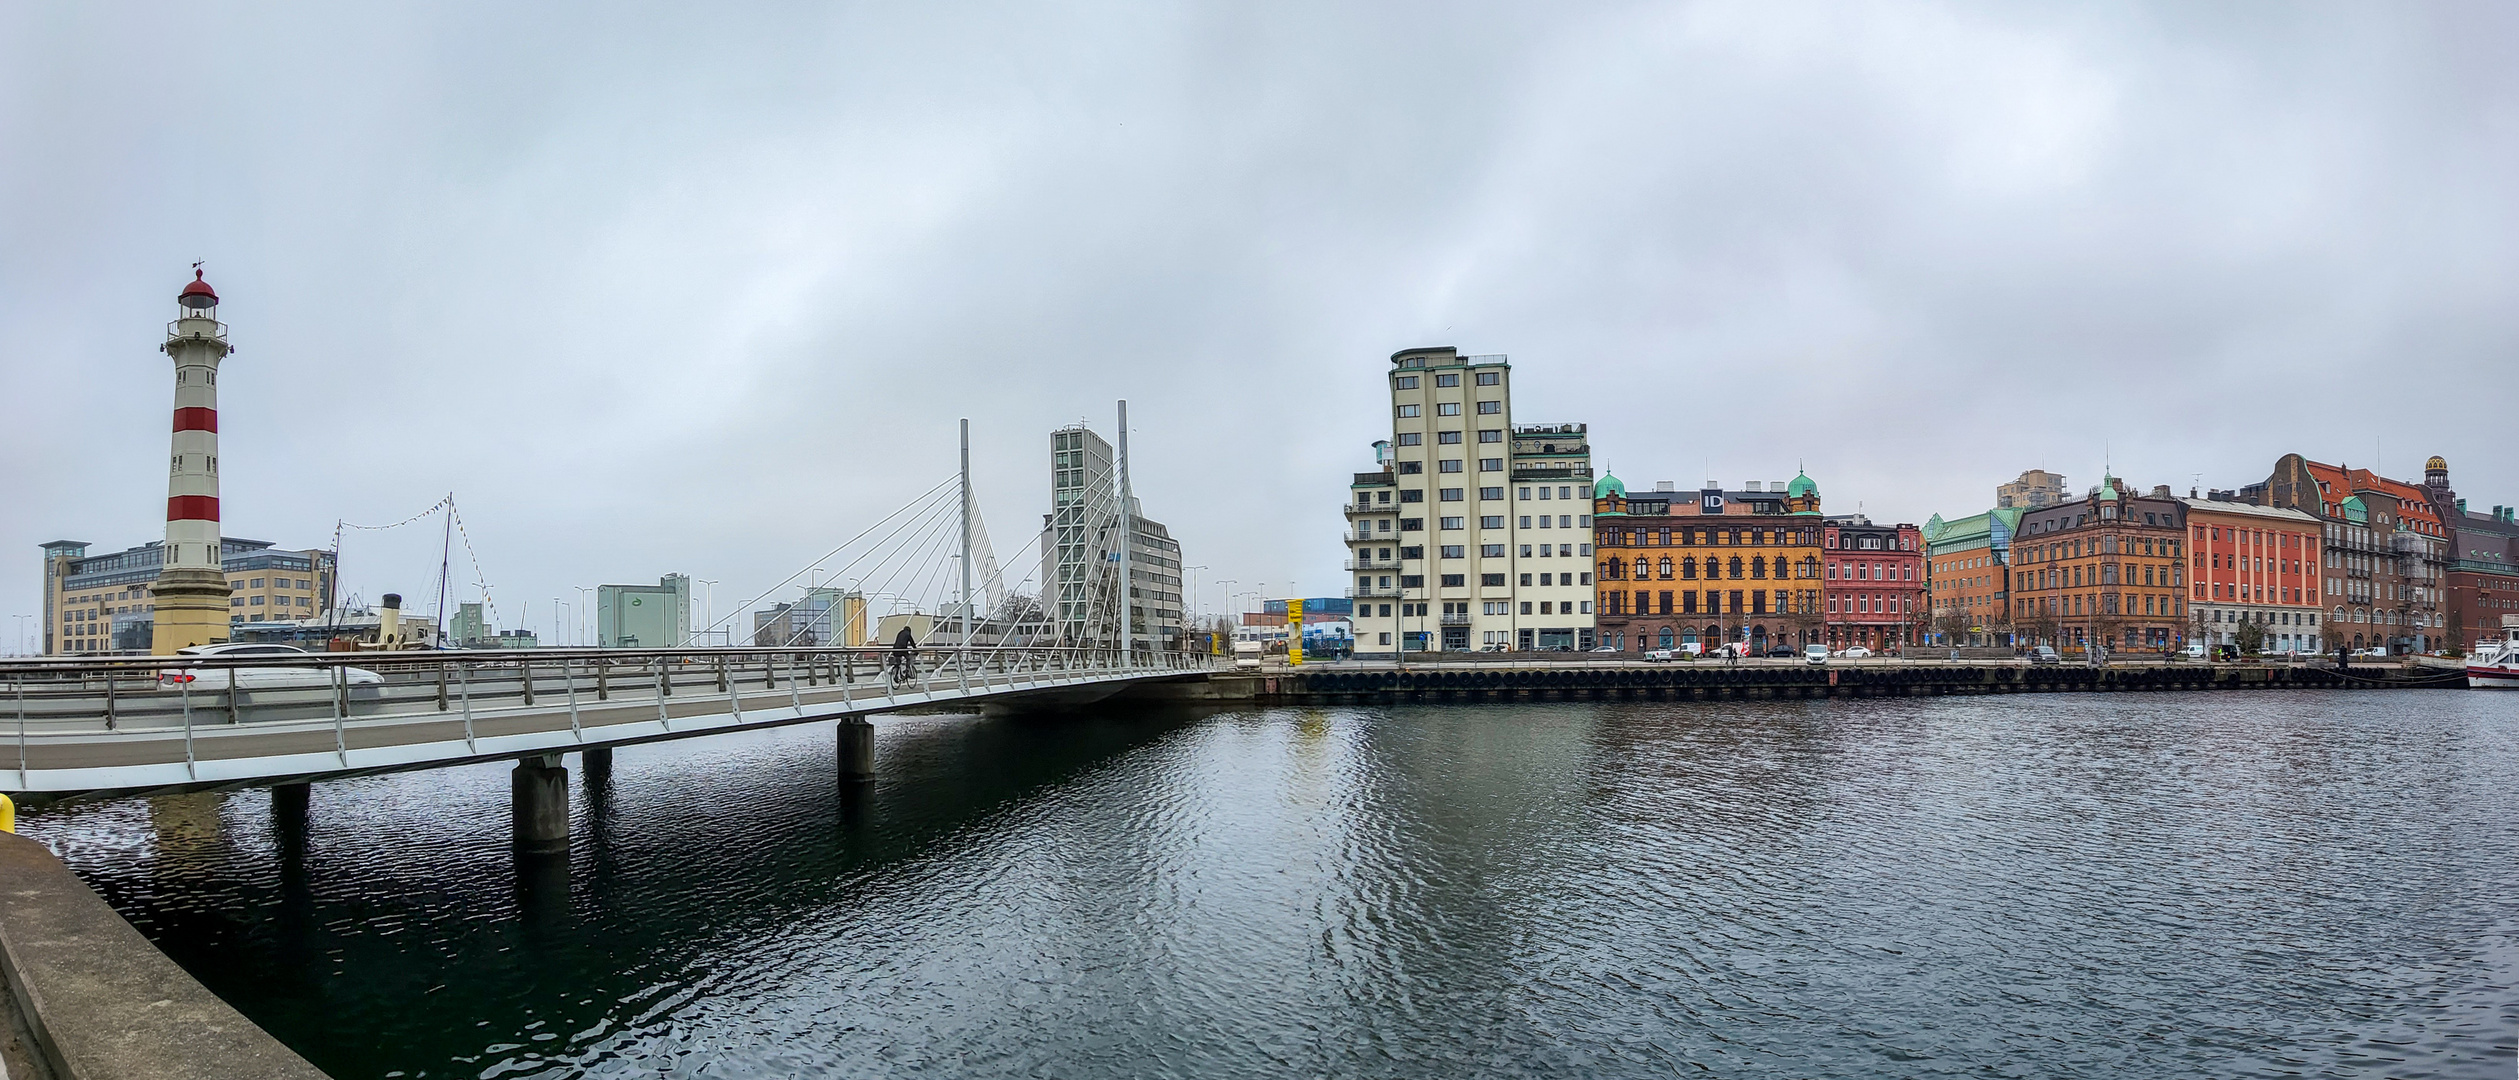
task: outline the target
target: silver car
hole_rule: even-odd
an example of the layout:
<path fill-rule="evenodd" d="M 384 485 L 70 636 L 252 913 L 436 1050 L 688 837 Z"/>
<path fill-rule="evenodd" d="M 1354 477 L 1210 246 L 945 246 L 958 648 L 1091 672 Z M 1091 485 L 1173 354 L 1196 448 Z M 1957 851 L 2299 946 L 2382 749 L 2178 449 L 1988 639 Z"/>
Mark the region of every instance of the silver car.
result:
<path fill-rule="evenodd" d="M 261 643 L 225 643 L 179 649 L 177 656 L 249 659 L 255 662 L 239 667 L 193 665 L 160 670 L 159 685 L 170 690 L 189 685 L 194 690 L 220 691 L 234 688 L 245 691 L 315 688 L 328 688 L 335 684 L 332 671 L 324 665 L 288 663 L 287 657 L 305 658 L 314 655 L 293 646 Z M 376 672 L 354 667 L 341 668 L 343 678 L 349 686 L 380 685 L 384 680 Z"/>

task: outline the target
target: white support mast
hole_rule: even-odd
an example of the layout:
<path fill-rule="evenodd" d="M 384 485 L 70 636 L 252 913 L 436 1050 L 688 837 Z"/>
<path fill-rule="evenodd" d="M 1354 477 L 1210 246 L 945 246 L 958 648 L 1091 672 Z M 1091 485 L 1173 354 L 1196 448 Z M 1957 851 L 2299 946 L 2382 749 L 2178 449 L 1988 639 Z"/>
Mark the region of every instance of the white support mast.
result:
<path fill-rule="evenodd" d="M 1119 498 L 1118 512 L 1120 580 L 1119 601 L 1121 619 L 1120 632 L 1123 666 L 1134 662 L 1132 591 L 1133 505 L 1129 474 L 1127 401 L 1121 398 L 1117 403 L 1118 441 L 1117 445 Z"/>
<path fill-rule="evenodd" d="M 971 569 L 972 549 L 972 518 L 973 496 L 971 487 L 969 421 L 964 417 L 959 423 L 960 443 L 961 530 L 960 589 L 962 612 L 960 668 L 967 674 L 969 665 L 973 622 Z"/>

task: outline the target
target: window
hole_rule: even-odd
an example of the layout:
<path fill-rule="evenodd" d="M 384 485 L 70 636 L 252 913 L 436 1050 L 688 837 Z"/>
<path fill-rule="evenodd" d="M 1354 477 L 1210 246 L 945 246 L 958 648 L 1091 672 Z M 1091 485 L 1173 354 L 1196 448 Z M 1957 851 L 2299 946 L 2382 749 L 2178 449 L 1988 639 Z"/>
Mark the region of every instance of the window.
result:
<path fill-rule="evenodd" d="M 1405 446 L 1418 446 L 1423 444 L 1422 432 L 1403 432 L 1398 435 L 1398 445 Z"/>
<path fill-rule="evenodd" d="M 1398 406 L 1396 415 L 1400 418 L 1414 418 L 1421 416 L 1421 406 L 1414 404 L 1404 404 Z"/>
<path fill-rule="evenodd" d="M 1577 584 L 1584 585 L 1589 585 L 1593 584 L 1592 573 L 1585 572 L 1578 575 L 1579 579 Z"/>
<path fill-rule="evenodd" d="M 1402 518 L 1400 522 L 1400 532 L 1423 531 L 1423 518 Z"/>
<path fill-rule="evenodd" d="M 1533 499 L 1532 488 L 1525 486 L 1518 489 L 1518 499 L 1525 501 Z"/>
<path fill-rule="evenodd" d="M 1456 373 L 1444 373 L 1435 376 L 1435 386 L 1440 387 L 1456 387 L 1460 385 L 1460 375 Z"/>
<path fill-rule="evenodd" d="M 1400 559 L 1405 560 L 1422 560 L 1424 556 L 1423 545 L 1404 546 L 1400 550 Z"/>
<path fill-rule="evenodd" d="M 1500 372 L 1486 371 L 1476 373 L 1476 385 L 1483 386 L 1494 386 L 1500 384 Z"/>
<path fill-rule="evenodd" d="M 1532 546 L 1528 544 L 1524 544 L 1519 546 L 1519 557 L 1528 558 L 1532 556 Z"/>
<path fill-rule="evenodd" d="M 266 602 L 266 598 L 258 595 L 250 598 L 250 604 L 253 606 L 264 606 Z"/>
<path fill-rule="evenodd" d="M 1440 576 L 1441 587 L 1452 588 L 1463 587 L 1465 583 L 1465 574 L 1444 574 Z"/>
<path fill-rule="evenodd" d="M 1589 614 L 1592 612 L 1592 602 L 1588 601 L 1580 601 L 1580 613 Z"/>
<path fill-rule="evenodd" d="M 1552 489 L 1543 485 L 1537 489 L 1537 498 L 1541 501 L 1547 501 L 1551 499 L 1552 495 Z"/>
<path fill-rule="evenodd" d="M 1480 415 L 1501 415 L 1501 401 L 1479 401 L 1477 410 Z"/>
<path fill-rule="evenodd" d="M 1445 459 L 1439 462 L 1439 473 L 1456 474 L 1464 472 L 1464 462 L 1460 459 Z"/>
<path fill-rule="evenodd" d="M 1423 494 L 1422 489 L 1408 489 L 1400 492 L 1400 501 L 1405 504 L 1421 503 Z"/>
<path fill-rule="evenodd" d="M 1440 549 L 1440 556 L 1445 559 L 1459 559 L 1465 557 L 1465 549 L 1463 545 L 1443 545 Z"/>
<path fill-rule="evenodd" d="M 1481 558 L 1506 558 L 1506 545 L 1500 544 L 1485 544 L 1481 546 Z M 1501 579 L 1494 584 L 1502 584 Z"/>
<path fill-rule="evenodd" d="M 1483 444 L 1490 444 L 1501 443 L 1503 432 L 1499 429 L 1482 429 L 1479 433 L 1479 442 Z"/>
<path fill-rule="evenodd" d="M 1480 472 L 1500 472 L 1504 470 L 1503 459 L 1499 458 L 1481 458 L 1479 465 Z"/>
<path fill-rule="evenodd" d="M 1532 516 L 1524 515 L 1519 517 L 1518 522 L 1519 527 L 1525 529 L 1532 528 Z"/>
<path fill-rule="evenodd" d="M 1507 584 L 1507 575 L 1502 573 L 1486 573 L 1481 575 L 1481 583 L 1483 587 L 1501 587 Z M 1486 614 L 1504 614 L 1499 610 L 1495 610 L 1491 609 Z"/>
<path fill-rule="evenodd" d="M 1521 614 L 1528 615 L 1533 613 L 1533 603 L 1525 601 L 1520 604 Z"/>
<path fill-rule="evenodd" d="M 1504 489 L 1500 487 L 1481 487 L 1479 497 L 1483 500 L 1495 500 L 1500 501 L 1504 499 Z"/>
<path fill-rule="evenodd" d="M 265 584 L 265 579 L 261 578 L 252 578 L 249 583 L 249 587 L 254 588 L 262 588 Z"/>
<path fill-rule="evenodd" d="M 1563 528 L 1573 528 L 1574 526 L 1571 515 L 1559 515 L 1558 520 L 1558 527 Z"/>
<path fill-rule="evenodd" d="M 1400 587 L 1404 589 L 1424 589 L 1424 575 L 1402 575 L 1400 579 Z"/>
<path fill-rule="evenodd" d="M 1539 575 L 1539 584 L 1542 586 L 1550 586 L 1555 584 L 1554 575 L 1549 573 L 1543 573 Z"/>
<path fill-rule="evenodd" d="M 1395 377 L 1395 388 L 1400 389 L 1412 390 L 1419 388 L 1419 377 L 1414 375 L 1404 375 Z"/>
<path fill-rule="evenodd" d="M 1417 475 L 1422 474 L 1422 462 L 1417 461 L 1403 460 L 1398 463 L 1397 473 L 1404 475 Z"/>
<path fill-rule="evenodd" d="M 1464 528 L 1465 518 L 1457 516 L 1447 516 L 1440 519 L 1440 528 L 1446 530 L 1459 530 Z"/>
<path fill-rule="evenodd" d="M 1464 501 L 1464 488 L 1441 488 L 1439 492 L 1440 501 L 1449 502 Z"/>
<path fill-rule="evenodd" d="M 1533 574 L 1529 573 L 1523 573 L 1519 575 L 1519 584 L 1527 588 L 1533 584 Z"/>
<path fill-rule="evenodd" d="M 1456 416 L 1461 415 L 1461 407 L 1459 402 L 1439 402 L 1437 406 L 1437 416 Z"/>
<path fill-rule="evenodd" d="M 1591 515 L 1585 514 L 1577 516 L 1576 527 L 1590 528 L 1592 524 Z"/>

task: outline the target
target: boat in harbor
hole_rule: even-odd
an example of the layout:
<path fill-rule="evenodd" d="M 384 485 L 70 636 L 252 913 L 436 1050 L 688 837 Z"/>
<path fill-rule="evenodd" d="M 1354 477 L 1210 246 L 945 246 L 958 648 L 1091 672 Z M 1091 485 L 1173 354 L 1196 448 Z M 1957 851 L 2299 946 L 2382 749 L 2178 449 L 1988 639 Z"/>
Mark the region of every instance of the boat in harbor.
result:
<path fill-rule="evenodd" d="M 2466 663 L 2467 680 L 2469 688 L 2519 689 L 2519 616 L 2506 615 L 2501 618 L 2503 638 L 2498 642 L 2480 644 L 2469 656 Z"/>

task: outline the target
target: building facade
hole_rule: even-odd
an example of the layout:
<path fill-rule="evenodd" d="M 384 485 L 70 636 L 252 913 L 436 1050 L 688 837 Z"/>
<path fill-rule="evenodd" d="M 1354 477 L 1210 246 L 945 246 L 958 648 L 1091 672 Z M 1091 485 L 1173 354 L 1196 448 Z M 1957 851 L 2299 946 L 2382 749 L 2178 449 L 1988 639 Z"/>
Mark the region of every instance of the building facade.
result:
<path fill-rule="evenodd" d="M 2262 634 L 2261 651 L 2321 653 L 2325 641 L 2319 626 L 2322 610 L 2323 523 L 2305 512 L 2239 502 L 2233 492 L 2212 492 L 2208 498 L 2185 498 L 2188 551 L 2190 641 L 2219 645 L 2240 645 L 2249 625 Z"/>
<path fill-rule="evenodd" d="M 1595 603 L 1601 643 L 1625 653 L 1742 642 L 1757 652 L 1821 642 L 1824 637 L 1824 524 L 1817 487 L 1805 475 L 1788 484 L 1749 482 L 1733 492 L 1710 480 L 1697 491 L 1680 492 L 1672 482 L 1659 482 L 1652 492 L 1630 492 L 1614 476 L 1604 477 L 1594 488 Z"/>
<path fill-rule="evenodd" d="M 2446 577 L 2449 560 L 2449 528 L 2431 490 L 2342 465 L 2326 465 L 2290 453 L 2279 459 L 2266 481 L 2240 490 L 2241 500 L 2312 514 L 2322 521 L 2325 648 L 2383 648 L 2395 653 L 2431 651 L 2446 637 Z"/>
<path fill-rule="evenodd" d="M 1378 470 L 1354 475 L 1344 509 L 1358 655 L 1394 655 L 1400 651 L 1591 649 L 1593 642 L 1591 465 L 1585 424 L 1515 424 L 1511 403 L 1511 367 L 1505 355 L 1462 355 L 1454 348 L 1420 348 L 1393 353 L 1386 376 L 1392 417 L 1390 439 L 1375 443 Z"/>
<path fill-rule="evenodd" d="M 2025 471 L 2013 481 L 1997 486 L 1995 508 L 2024 510 L 2061 504 L 2069 496 L 2064 475 L 2036 469 Z"/>
<path fill-rule="evenodd" d="M 1823 530 L 1826 643 L 1832 651 L 1858 646 L 1877 652 L 1891 652 L 1919 642 L 1926 625 L 1929 605 L 1921 528 L 1912 524 L 1878 525 L 1859 515 L 1827 517 Z"/>
<path fill-rule="evenodd" d="M 1115 640 L 1122 625 L 1119 610 L 1122 497 L 1112 445 L 1080 423 L 1051 432 L 1052 511 L 1044 523 L 1044 581 L 1054 625 L 1061 639 L 1078 642 Z M 1183 629 L 1183 564 L 1179 546 L 1162 523 L 1143 516 L 1141 503 L 1132 496 L 1126 498 L 1129 626 L 1139 649 L 1178 649 Z"/>
<path fill-rule="evenodd" d="M 2075 649 L 2097 645 L 2111 650 L 2174 649 L 2186 641 L 2187 601 L 2185 503 L 2160 486 L 2147 496 L 2137 495 L 2116 478 L 2104 475 L 2101 484 L 2078 502 L 2024 512 L 2018 520 L 2007 568 L 2015 644 L 2043 644 Z"/>
<path fill-rule="evenodd" d="M 687 647 L 691 639 L 691 604 L 689 576 L 680 574 L 667 574 L 655 585 L 600 585 L 597 590 L 597 645 L 604 648 L 666 649 Z"/>
<path fill-rule="evenodd" d="M 1930 616 L 1924 640 L 1935 645 L 1980 647 L 2015 644 L 2010 565 L 2013 541 L 2024 510 L 1999 507 L 1950 522 L 1936 514 L 1922 527 Z"/>
<path fill-rule="evenodd" d="M 2427 461 L 2425 483 L 2435 509 L 2447 527 L 2448 552 L 2444 569 L 2444 647 L 2471 653 L 2479 643 L 2501 639 L 2501 618 L 2519 615 L 2519 508 L 2496 504 L 2487 512 L 2471 511 L 2450 485 L 2448 462 L 2436 456 Z"/>
<path fill-rule="evenodd" d="M 43 544 L 43 653 L 49 655 L 157 652 L 158 582 L 170 563 L 160 541 L 90 557 L 87 542 L 64 540 Z M 222 625 L 323 618 L 333 605 L 336 577 L 333 552 L 320 549 L 277 549 L 271 542 L 223 537 L 218 542 L 227 616 Z M 231 634 L 223 629 L 218 640 L 228 640 Z"/>

